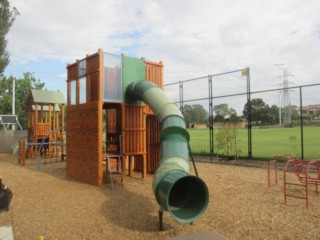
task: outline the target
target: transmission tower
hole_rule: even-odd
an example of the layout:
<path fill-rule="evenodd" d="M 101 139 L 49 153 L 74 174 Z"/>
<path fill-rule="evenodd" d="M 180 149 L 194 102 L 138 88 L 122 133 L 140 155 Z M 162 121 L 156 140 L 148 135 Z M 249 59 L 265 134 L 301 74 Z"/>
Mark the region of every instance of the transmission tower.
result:
<path fill-rule="evenodd" d="M 281 125 L 283 124 L 284 126 L 289 125 L 291 124 L 291 120 L 292 108 L 290 96 L 289 91 L 289 84 L 288 77 L 293 75 L 288 73 L 288 67 L 286 68 L 283 67 L 283 64 L 275 64 L 275 66 L 278 66 L 278 71 L 280 70 L 282 71 L 282 75 L 279 75 L 279 78 L 282 79 L 282 87 L 283 85 L 281 100 L 281 104 L 279 108 L 279 124 Z"/>
<path fill-rule="evenodd" d="M 282 89 L 279 94 L 282 94 L 281 99 L 281 103 L 279 98 L 279 124 L 281 127 L 283 123 L 284 127 L 285 125 L 289 125 L 291 124 L 291 120 L 292 110 L 291 101 L 289 91 L 289 84 L 293 82 L 289 82 L 288 77 L 293 76 L 293 75 L 288 73 L 288 71 L 289 67 L 285 68 L 283 67 L 284 63 L 281 63 L 277 64 L 273 64 L 278 68 L 278 72 L 280 80 L 282 79 Z"/>
<path fill-rule="evenodd" d="M 281 106 L 283 113 L 283 121 L 282 121 L 284 125 L 291 124 L 291 112 L 292 108 L 291 105 L 291 101 L 289 93 L 289 88 L 288 90 L 289 85 L 288 76 L 288 68 L 284 69 L 282 69 L 283 71 L 283 76 L 282 74 L 283 80 L 283 87 L 282 102 Z"/>

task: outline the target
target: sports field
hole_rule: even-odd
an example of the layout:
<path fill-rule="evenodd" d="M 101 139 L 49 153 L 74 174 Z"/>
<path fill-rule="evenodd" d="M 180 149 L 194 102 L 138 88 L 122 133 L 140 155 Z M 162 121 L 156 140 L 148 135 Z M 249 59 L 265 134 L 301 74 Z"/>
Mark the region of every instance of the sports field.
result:
<path fill-rule="evenodd" d="M 300 126 L 293 128 L 252 128 L 252 154 L 253 158 L 261 158 L 268 159 L 280 154 L 294 154 L 301 158 L 302 154 L 302 141 L 303 143 L 303 149 L 304 159 L 320 159 L 320 127 L 303 127 L 303 141 L 300 140 L 302 135 Z M 210 145 L 209 141 L 210 137 L 208 129 L 190 129 L 189 131 L 191 139 L 191 148 L 193 152 L 201 153 L 205 154 L 205 153 L 209 154 L 210 150 Z M 240 157 L 248 157 L 248 129 L 238 129 L 237 132 L 238 140 L 238 144 L 240 151 Z M 216 149 L 216 143 L 214 153 L 221 155 L 223 155 L 223 151 Z M 215 137 L 219 130 L 214 130 Z"/>

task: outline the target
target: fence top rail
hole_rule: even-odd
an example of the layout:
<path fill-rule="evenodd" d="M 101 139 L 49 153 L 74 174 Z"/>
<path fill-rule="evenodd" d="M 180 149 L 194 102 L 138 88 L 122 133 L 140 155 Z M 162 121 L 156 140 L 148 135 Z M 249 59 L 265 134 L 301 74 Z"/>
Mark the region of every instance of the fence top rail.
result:
<path fill-rule="evenodd" d="M 245 68 L 243 69 L 235 70 L 221 73 L 215 74 L 210 74 L 206 76 L 194 78 L 180 81 L 166 84 L 163 85 L 166 86 L 177 84 L 181 84 L 181 83 L 193 81 L 207 78 L 219 76 L 233 73 L 237 72 L 241 72 L 241 71 L 245 70 Z"/>
<path fill-rule="evenodd" d="M 307 87 L 320 86 L 320 83 L 314 83 L 316 84 L 311 84 L 295 86 L 291 87 L 283 88 L 279 88 L 264 90 L 255 91 L 251 91 L 250 94 L 264 93 L 267 92 L 279 91 L 292 89 L 301 88 Z M 213 99 L 225 98 L 230 97 L 246 95 L 249 93 L 247 92 L 243 92 L 241 93 L 240 93 L 224 95 L 215 96 L 211 97 Z M 204 97 L 206 98 L 201 98 L 185 100 L 182 102 L 191 102 L 205 100 L 209 99 L 211 98 L 209 97 Z"/>

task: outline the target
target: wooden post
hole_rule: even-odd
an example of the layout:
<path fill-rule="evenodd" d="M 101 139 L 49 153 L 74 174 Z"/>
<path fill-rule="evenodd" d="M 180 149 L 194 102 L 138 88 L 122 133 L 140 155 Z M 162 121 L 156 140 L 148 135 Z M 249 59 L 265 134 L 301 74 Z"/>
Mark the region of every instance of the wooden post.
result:
<path fill-rule="evenodd" d="M 126 178 L 126 166 L 128 162 L 128 155 L 123 155 L 122 158 L 123 159 L 122 166 L 123 179 L 125 182 Z"/>
<path fill-rule="evenodd" d="M 103 50 L 101 49 L 98 50 L 99 56 L 99 73 L 98 90 L 98 97 L 99 101 L 103 101 L 103 79 L 104 81 L 103 76 Z"/>
<path fill-rule="evenodd" d="M 65 151 L 64 147 L 65 149 L 64 142 L 64 104 L 62 104 L 62 107 L 61 112 L 62 110 L 61 116 L 62 120 L 61 118 L 61 128 L 62 128 L 61 132 L 61 136 L 62 136 L 60 140 L 62 141 L 61 150 L 61 161 L 63 161 L 65 156 Z"/>
<path fill-rule="evenodd" d="M 34 143 L 37 143 L 38 139 L 38 130 L 39 132 L 38 127 L 39 129 L 38 122 L 39 124 L 38 119 L 38 105 L 36 102 L 35 107 L 35 120 L 33 130 L 34 128 L 34 134 L 33 139 Z M 34 156 L 34 155 L 37 149 L 37 146 L 35 145 L 30 148 L 32 148 L 31 155 L 33 158 Z"/>
<path fill-rule="evenodd" d="M 50 131 L 54 130 L 56 127 L 56 104 L 53 104 L 53 123 L 51 128 L 50 126 Z M 54 139 L 55 137 L 55 132 L 53 135 Z"/>
<path fill-rule="evenodd" d="M 19 164 L 23 166 L 25 166 L 26 149 L 26 144 L 25 140 L 20 140 L 19 145 L 19 156 L 20 154 L 19 160 Z"/>
<path fill-rule="evenodd" d="M 43 117 L 43 112 L 44 114 L 43 108 L 43 104 L 41 104 L 40 113 L 39 112 L 40 118 L 40 123 L 43 123 L 44 122 Z"/>
<path fill-rule="evenodd" d="M 49 104 L 49 121 L 48 121 L 50 124 L 50 129 L 52 125 L 52 111 L 51 104 Z"/>
<path fill-rule="evenodd" d="M 98 117 L 97 121 L 98 127 L 97 131 L 98 131 L 97 147 L 98 149 L 96 150 L 98 154 L 97 164 L 98 168 L 98 186 L 101 186 L 103 183 L 103 147 L 102 143 L 103 139 L 102 137 L 103 133 L 103 103 L 102 99 L 103 99 L 102 91 L 103 71 L 103 53 L 102 49 L 99 49 L 98 54 L 99 52 L 99 71 L 98 92 L 98 96 L 99 94 L 98 103 Z M 90 88 L 87 88 L 86 91 L 90 91 Z"/>
<path fill-rule="evenodd" d="M 19 142 L 18 160 L 18 164 L 21 164 L 22 158 L 22 145 L 21 147 L 22 143 L 21 145 L 22 141 L 21 139 Z"/>
<path fill-rule="evenodd" d="M 67 104 L 70 105 L 71 105 L 71 82 L 69 78 L 67 81 Z M 69 68 L 68 71 L 70 71 Z"/>
<path fill-rule="evenodd" d="M 146 176 L 146 154 L 143 154 L 142 157 L 143 164 L 142 162 L 143 167 L 142 174 L 142 178 L 145 178 Z"/>
<path fill-rule="evenodd" d="M 135 160 L 134 157 L 135 156 L 129 156 L 128 159 L 129 157 L 128 168 L 128 176 L 132 177 L 132 173 L 134 166 L 133 161 Z"/>

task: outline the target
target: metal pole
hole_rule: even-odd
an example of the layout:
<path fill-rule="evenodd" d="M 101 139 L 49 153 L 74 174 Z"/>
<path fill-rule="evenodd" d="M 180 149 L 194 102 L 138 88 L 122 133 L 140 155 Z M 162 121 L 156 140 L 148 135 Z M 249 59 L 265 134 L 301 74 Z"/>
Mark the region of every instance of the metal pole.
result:
<path fill-rule="evenodd" d="M 190 144 L 190 142 L 188 142 L 188 148 L 190 157 L 193 165 L 196 176 L 199 177 L 197 169 L 195 163 L 191 149 Z"/>
<path fill-rule="evenodd" d="M 12 115 L 15 115 L 15 88 L 16 72 L 15 55 L 15 23 L 13 26 L 13 39 L 14 37 L 13 42 L 14 45 L 13 50 L 13 72 L 12 89 Z M 12 130 L 15 130 L 15 125 L 13 125 L 12 128 Z"/>
<path fill-rule="evenodd" d="M 16 115 L 15 106 L 15 89 L 16 73 L 16 69 L 15 52 L 15 48 L 16 42 L 15 37 L 16 33 L 16 29 L 15 25 L 16 25 L 14 22 L 13 27 L 13 74 L 12 91 L 12 115 Z M 16 8 L 13 8 L 14 14 L 14 18 L 16 18 L 16 16 L 20 15 L 20 14 Z M 15 128 L 15 125 L 12 125 L 12 129 L 14 132 Z"/>
<path fill-rule="evenodd" d="M 184 100 L 183 99 L 183 82 L 180 82 L 179 85 L 179 94 L 180 106 L 180 110 L 183 115 Z"/>
<path fill-rule="evenodd" d="M 159 212 L 158 210 L 159 218 L 159 231 L 163 231 L 163 208 L 160 204 L 159 206 Z"/>
<path fill-rule="evenodd" d="M 282 117 L 281 110 L 282 112 L 281 107 L 281 91 L 279 91 L 279 125 L 281 128 L 282 124 L 282 118 L 281 120 Z"/>
<path fill-rule="evenodd" d="M 208 81 L 209 99 L 209 126 L 210 144 L 210 154 L 211 164 L 213 160 L 214 150 L 214 140 L 213 117 L 213 107 L 212 90 L 213 92 L 212 85 L 212 76 L 209 75 L 208 77 Z"/>
<path fill-rule="evenodd" d="M 304 139 L 303 124 L 303 120 L 302 105 L 302 88 L 300 85 L 300 123 L 301 127 L 300 125 L 301 131 L 301 158 L 303 161 L 304 157 Z"/>
<path fill-rule="evenodd" d="M 250 81 L 250 71 L 249 67 L 246 68 L 247 86 L 247 96 L 248 114 L 248 158 L 251 159 L 252 159 L 252 124 L 251 107 L 251 98 Z"/>

